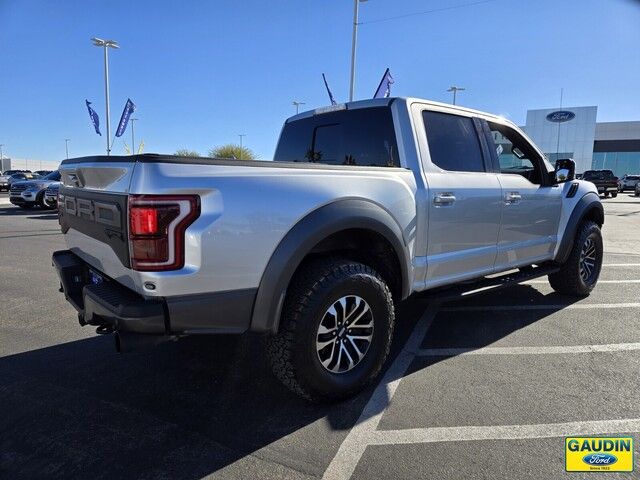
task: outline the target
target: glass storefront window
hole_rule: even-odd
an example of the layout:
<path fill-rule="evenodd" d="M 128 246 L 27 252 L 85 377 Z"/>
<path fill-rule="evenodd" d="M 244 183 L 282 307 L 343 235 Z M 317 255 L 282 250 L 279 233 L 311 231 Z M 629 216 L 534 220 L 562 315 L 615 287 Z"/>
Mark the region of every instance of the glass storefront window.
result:
<path fill-rule="evenodd" d="M 640 152 L 593 152 L 592 169 L 596 170 L 609 169 L 613 171 L 615 175 L 619 178 L 626 174 L 640 174 Z"/>

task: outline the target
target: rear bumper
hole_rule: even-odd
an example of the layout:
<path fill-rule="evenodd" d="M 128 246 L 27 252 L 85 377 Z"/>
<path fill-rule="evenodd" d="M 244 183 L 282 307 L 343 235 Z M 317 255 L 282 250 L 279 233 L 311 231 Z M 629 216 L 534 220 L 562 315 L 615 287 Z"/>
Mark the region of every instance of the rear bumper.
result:
<path fill-rule="evenodd" d="M 129 333 L 161 335 L 208 334 L 223 333 L 244 333 L 249 327 L 256 290 L 252 289 L 173 297 L 144 297 L 114 281 L 106 278 L 101 284 L 91 284 L 90 266 L 69 250 L 54 252 L 52 260 L 60 279 L 62 290 L 66 298 L 78 312 L 80 323 L 98 326 L 108 326 L 110 330 Z"/>
<path fill-rule="evenodd" d="M 599 193 L 610 192 L 616 192 L 618 191 L 618 187 L 616 186 L 597 186 L 598 191 Z"/>

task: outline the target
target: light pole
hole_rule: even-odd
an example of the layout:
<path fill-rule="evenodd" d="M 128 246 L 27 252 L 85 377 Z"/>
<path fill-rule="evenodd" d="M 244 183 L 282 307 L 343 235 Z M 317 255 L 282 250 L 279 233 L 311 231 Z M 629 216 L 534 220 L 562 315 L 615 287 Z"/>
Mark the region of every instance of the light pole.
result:
<path fill-rule="evenodd" d="M 456 95 L 458 91 L 462 91 L 466 90 L 466 89 L 462 87 L 452 86 L 446 91 L 449 92 L 453 92 L 453 105 L 456 105 Z"/>
<path fill-rule="evenodd" d="M 4 144 L 0 144 L 0 169 L 4 167 L 2 165 L 3 157 L 3 148 Z"/>
<path fill-rule="evenodd" d="M 240 139 L 240 153 L 239 151 L 240 157 L 241 157 L 242 157 L 243 139 L 244 136 L 247 136 L 247 134 L 238 134 L 238 135 Z"/>
<path fill-rule="evenodd" d="M 106 125 L 107 155 L 110 155 L 111 148 L 110 139 L 110 113 L 109 90 L 108 51 L 109 48 L 119 49 L 120 48 L 117 42 L 113 40 L 103 40 L 92 36 L 93 46 L 103 47 L 104 51 L 104 67 L 105 89 L 106 113 Z"/>
<path fill-rule="evenodd" d="M 134 126 L 134 122 L 138 120 L 137 118 L 130 118 L 131 125 L 132 145 L 132 154 L 135 154 L 135 141 Z"/>
<path fill-rule="evenodd" d="M 66 159 L 70 158 L 69 157 L 68 142 L 71 140 L 69 139 L 65 139 L 65 145 L 66 155 Z"/>
<path fill-rule="evenodd" d="M 368 1 L 366 0 L 354 0 L 354 15 L 352 37 L 351 65 L 350 85 L 349 96 L 349 101 L 353 101 L 355 78 L 355 67 L 356 57 L 357 35 L 359 5 L 358 3 Z"/>
<path fill-rule="evenodd" d="M 299 112 L 299 107 L 300 105 L 304 105 L 306 104 L 305 102 L 293 101 L 292 103 L 296 108 L 296 114 L 300 113 Z"/>

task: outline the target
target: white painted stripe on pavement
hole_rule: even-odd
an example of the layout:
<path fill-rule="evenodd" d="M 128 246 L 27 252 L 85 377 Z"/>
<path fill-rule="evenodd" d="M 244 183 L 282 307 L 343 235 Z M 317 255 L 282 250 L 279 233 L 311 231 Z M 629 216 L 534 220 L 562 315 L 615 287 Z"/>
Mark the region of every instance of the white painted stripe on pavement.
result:
<path fill-rule="evenodd" d="M 0 205 L 11 205 L 10 200 L 7 198 L 0 198 Z"/>
<path fill-rule="evenodd" d="M 416 325 L 403 349 L 393 362 L 376 388 L 355 425 L 349 432 L 343 441 L 338 451 L 323 475 L 324 480 L 344 480 L 350 478 L 353 473 L 369 442 L 369 438 L 376 430 L 384 411 L 389 404 L 398 386 L 406 371 L 415 357 L 415 353 L 418 349 L 435 317 L 439 306 L 433 302 L 426 310 Z"/>
<path fill-rule="evenodd" d="M 635 267 L 640 266 L 640 263 L 613 263 L 609 264 L 603 264 L 602 267 Z"/>
<path fill-rule="evenodd" d="M 426 443 L 489 440 L 513 440 L 577 436 L 586 436 L 632 432 L 640 432 L 640 419 L 636 418 L 626 419 L 586 421 L 546 424 L 521 425 L 477 426 L 445 427 L 438 427 L 398 430 L 380 430 L 373 432 L 369 439 L 370 444 L 381 445 L 413 444 Z"/>
<path fill-rule="evenodd" d="M 597 284 L 633 284 L 640 283 L 640 279 L 625 279 L 621 280 L 598 280 Z M 547 284 L 550 283 L 546 280 L 531 280 L 522 283 L 529 284 Z"/>
<path fill-rule="evenodd" d="M 612 344 L 590 345 L 558 346 L 538 346 L 504 347 L 463 348 L 433 348 L 421 349 L 416 352 L 418 356 L 448 356 L 471 355 L 533 355 L 556 354 L 568 354 L 599 353 L 629 351 L 640 350 L 640 342 L 636 343 L 626 343 Z"/>
<path fill-rule="evenodd" d="M 478 311 L 499 311 L 522 310 L 555 310 L 578 309 L 604 309 L 627 308 L 640 308 L 640 303 L 624 303 L 598 304 L 578 303 L 566 305 L 561 304 L 557 305 L 543 304 L 521 305 L 492 305 L 484 306 L 480 305 L 451 307 L 443 307 L 440 311 L 455 312 Z"/>

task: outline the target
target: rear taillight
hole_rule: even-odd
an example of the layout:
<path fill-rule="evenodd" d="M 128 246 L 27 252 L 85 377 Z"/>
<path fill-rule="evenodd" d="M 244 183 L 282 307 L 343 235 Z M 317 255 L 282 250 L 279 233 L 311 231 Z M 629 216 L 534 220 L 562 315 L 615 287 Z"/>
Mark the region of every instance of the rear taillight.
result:
<path fill-rule="evenodd" d="M 160 271 L 181 269 L 184 265 L 185 257 L 184 249 L 186 228 L 200 216 L 200 200 L 198 195 L 131 195 L 128 202 L 129 220 L 129 243 L 132 268 L 139 271 Z"/>

